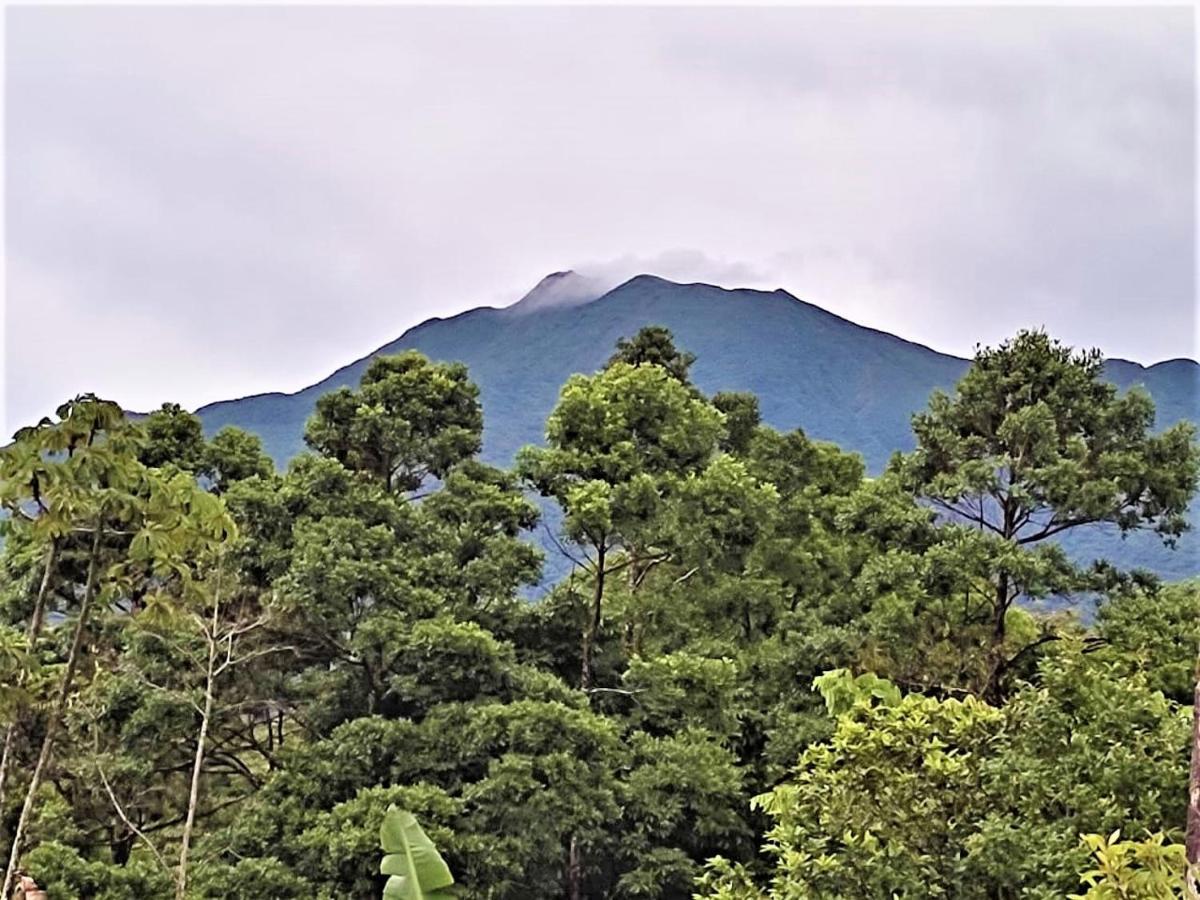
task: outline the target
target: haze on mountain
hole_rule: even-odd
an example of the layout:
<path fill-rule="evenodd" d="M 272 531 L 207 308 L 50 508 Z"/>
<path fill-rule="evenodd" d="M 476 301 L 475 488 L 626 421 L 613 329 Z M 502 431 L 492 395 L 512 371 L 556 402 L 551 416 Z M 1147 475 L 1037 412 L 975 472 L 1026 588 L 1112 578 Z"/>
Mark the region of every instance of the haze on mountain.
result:
<path fill-rule="evenodd" d="M 764 422 L 778 429 L 802 428 L 808 435 L 862 454 L 870 472 L 879 472 L 894 451 L 912 449 L 911 415 L 925 406 L 934 388 L 951 389 L 970 364 L 968 360 L 938 352 L 895 335 L 858 325 L 783 291 L 732 289 L 702 283 L 682 284 L 644 273 L 605 292 L 603 283 L 566 271 L 547 275 L 522 300 L 506 308 L 479 308 L 445 319 L 431 319 L 300 392 L 257 395 L 208 405 L 197 411 L 209 433 L 233 424 L 258 434 L 279 465 L 304 449 L 303 427 L 319 395 L 344 385 L 356 385 L 371 357 L 415 349 L 436 360 L 464 362 L 479 388 L 484 412 L 483 459 L 507 467 L 520 446 L 542 442 L 544 423 L 569 375 L 600 369 L 617 341 L 652 323 L 669 327 L 679 347 L 697 355 L 692 377 L 707 394 L 722 390 L 750 391 L 759 397 Z M 1189 359 L 1166 360 L 1150 365 L 1112 358 L 1105 363 L 1106 376 L 1121 389 L 1142 384 L 1156 402 L 1158 428 L 1183 419 L 1200 421 L 1200 365 Z M 1200 543 L 1194 531 L 1184 536 L 1177 551 L 1167 549 L 1151 534 L 1134 534 L 1122 539 L 1111 530 L 1092 528 L 1067 545 L 1079 560 L 1107 557 L 1119 565 L 1145 567 L 1173 579 L 1200 574 Z M 549 546 L 547 573 L 552 578 L 565 570 L 565 561 Z"/>

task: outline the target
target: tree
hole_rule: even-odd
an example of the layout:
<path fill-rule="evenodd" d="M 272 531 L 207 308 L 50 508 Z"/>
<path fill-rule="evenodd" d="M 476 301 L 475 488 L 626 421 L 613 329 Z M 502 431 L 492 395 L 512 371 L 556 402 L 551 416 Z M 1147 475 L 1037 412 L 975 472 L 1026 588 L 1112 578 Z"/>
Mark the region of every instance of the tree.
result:
<path fill-rule="evenodd" d="M 724 391 L 713 394 L 712 403 L 725 417 L 726 430 L 720 448 L 726 452 L 740 455 L 748 452 L 752 441 L 761 423 L 761 419 L 758 399 L 753 393 Z"/>
<path fill-rule="evenodd" d="M 832 738 L 805 748 L 791 778 L 753 801 L 774 820 L 764 850 L 776 862 L 769 891 L 762 891 L 752 870 L 724 859 L 713 862 L 704 878 L 705 898 L 785 898 L 815 896 L 1061 896 L 1075 887 L 1089 854 L 1079 835 L 1115 831 L 1181 833 L 1187 725 L 1179 707 L 1148 687 L 1144 673 L 1130 677 L 1100 650 L 1085 652 L 1081 642 L 1063 641 L 1042 659 L 1035 684 L 1026 682 L 1001 709 L 972 697 L 939 699 L 914 693 L 898 696 L 895 686 L 869 673 L 830 672 L 816 681 L 837 721 Z"/>
<path fill-rule="evenodd" d="M 1181 704 L 1190 704 L 1194 690 L 1198 649 L 1200 645 L 1200 581 L 1194 580 L 1183 582 L 1130 588 L 1111 595 L 1100 604 L 1096 619 L 1096 637 L 1107 644 L 1115 660 L 1128 664 L 1131 672 L 1144 671 L 1152 688 L 1160 690 L 1170 699 Z"/>
<path fill-rule="evenodd" d="M 1105 523 L 1124 531 L 1151 529 L 1169 543 L 1186 529 L 1185 511 L 1200 478 L 1200 451 L 1194 442 L 1195 426 L 1182 422 L 1158 434 L 1153 433 L 1154 406 L 1146 392 L 1134 388 L 1122 395 L 1105 379 L 1099 351 L 1076 352 L 1038 331 L 1024 331 L 998 347 L 981 349 L 952 396 L 935 392 L 926 411 L 913 417 L 917 450 L 894 458 L 890 467 L 911 491 L 959 523 L 967 523 L 999 540 L 991 578 L 991 655 L 985 694 L 995 702 L 1011 658 L 1002 652 L 1008 611 L 1018 597 L 1072 589 L 1072 581 L 1063 573 L 1050 584 L 1031 584 L 1017 568 L 1020 552 L 1076 528 Z"/>
<path fill-rule="evenodd" d="M 226 426 L 218 431 L 204 449 L 203 471 L 211 478 L 213 489 L 218 493 L 225 493 L 234 483 L 253 477 L 267 478 L 275 471 L 271 459 L 264 453 L 261 438 L 232 426 Z"/>
<path fill-rule="evenodd" d="M 885 702 L 862 695 L 839 719 L 831 741 L 810 747 L 801 756 L 792 780 L 753 801 L 773 819 L 766 850 L 776 860 L 771 892 L 762 894 L 746 869 L 723 860 L 715 860 L 702 884 L 709 898 L 744 898 L 929 896 L 986 897 L 985 888 L 963 872 L 963 845 L 988 804 L 980 784 L 980 769 L 1003 724 L 1001 712 L 975 699 L 940 701 L 911 693 L 897 702 Z"/>
<path fill-rule="evenodd" d="M 1074 639 L 1052 643 L 1030 683 L 1015 692 L 1005 707 L 1005 735 L 984 766 L 983 776 L 992 805 L 977 823 L 977 833 L 970 843 L 975 876 L 980 882 L 1062 894 L 1071 890 L 1088 857 L 1080 840 L 1080 834 L 1108 834 L 1117 829 L 1132 836 L 1162 831 L 1177 841 L 1184 829 L 1189 729 L 1184 709 L 1151 687 L 1149 672 L 1130 674 L 1126 663 L 1106 651 Z"/>
<path fill-rule="evenodd" d="M 690 385 L 689 371 L 696 358 L 694 354 L 676 349 L 671 331 L 663 326 L 645 326 L 631 339 L 623 338 L 619 339 L 614 353 L 607 362 L 606 368 L 621 363 L 633 366 L 651 365 L 661 367 L 673 378 L 685 385 Z"/>
<path fill-rule="evenodd" d="M 164 403 L 161 408 L 147 415 L 140 423 L 146 438 L 138 457 L 144 465 L 159 468 L 169 464 L 183 470 L 206 475 L 204 439 L 201 420 L 175 403 Z"/>
<path fill-rule="evenodd" d="M 83 640 L 96 605 L 109 605 L 134 592 L 145 591 L 145 584 L 190 578 L 190 565 L 197 555 L 226 538 L 233 526 L 217 499 L 203 492 L 187 473 L 161 473 L 137 461 L 142 436 L 126 422 L 119 406 L 87 395 L 64 404 L 57 411 L 60 422 L 43 419 L 38 426 L 18 431 L 15 443 L 2 452 L 4 504 L 46 547 L 46 559 L 53 559 L 56 541 L 74 542 L 86 561 L 70 640 L 15 828 L 1 894 L 6 897 L 14 881 L 32 811 L 65 717 L 83 650 Z"/>
<path fill-rule="evenodd" d="M 434 363 L 415 350 L 371 360 L 357 390 L 344 387 L 320 397 L 306 427 L 305 440 L 309 446 L 353 469 L 369 473 L 388 489 L 401 493 L 416 491 L 428 477 L 443 477 L 453 465 L 477 453 L 481 445 L 482 415 L 476 386 L 468 379 L 466 366 L 458 363 Z"/>
<path fill-rule="evenodd" d="M 566 384 L 547 422 L 547 447 L 524 447 L 518 454 L 517 471 L 544 496 L 554 498 L 564 510 L 564 531 L 569 540 L 591 554 L 578 561 L 593 579 L 593 600 L 581 647 L 580 685 L 585 689 L 592 687 L 592 658 L 601 623 L 606 576 L 619 567 L 634 564 L 635 556 L 613 564 L 612 553 L 641 544 L 671 482 L 698 470 L 710 461 L 722 430 L 722 415 L 658 364 L 632 365 L 620 360 L 595 376 L 573 376 Z M 642 557 L 639 564 L 644 567 L 650 560 Z"/>

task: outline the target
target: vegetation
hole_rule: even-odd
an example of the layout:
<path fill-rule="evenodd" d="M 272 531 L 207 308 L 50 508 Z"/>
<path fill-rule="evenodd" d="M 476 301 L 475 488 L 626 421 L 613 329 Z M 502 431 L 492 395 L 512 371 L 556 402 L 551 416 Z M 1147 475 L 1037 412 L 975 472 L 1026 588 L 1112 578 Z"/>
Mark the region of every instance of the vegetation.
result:
<path fill-rule="evenodd" d="M 1033 331 L 981 352 L 952 395 L 935 395 L 914 422 L 916 448 L 870 479 L 857 455 L 761 424 L 756 397 L 727 391 L 708 398 L 690 379 L 694 358 L 657 327 L 621 341 L 605 367 L 564 384 L 541 446 L 522 449 L 511 472 L 481 463 L 483 412 L 466 368 L 408 353 L 371 362 L 360 385 L 325 395 L 306 428 L 307 451 L 277 473 L 255 436 L 227 427 L 207 440 L 196 417 L 171 404 L 136 422 L 93 395 L 78 396 L 0 451 L 0 501 L 7 513 L 0 569 L 0 726 L 0 832 L 8 861 L 3 897 L 19 882 L 52 898 L 527 898 L 1183 897 L 1186 863 L 1200 852 L 1200 734 L 1195 704 L 1200 582 L 1168 583 L 1103 562 L 1074 565 L 1054 538 L 1101 524 L 1175 540 L 1200 477 L 1200 453 L 1191 424 L 1156 431 L 1149 397 L 1104 383 L 1098 362 Z M 529 539 L 540 528 L 571 571 L 534 601 L 544 559 Z M 535 494 L 559 508 L 554 529 L 540 520 Z"/>

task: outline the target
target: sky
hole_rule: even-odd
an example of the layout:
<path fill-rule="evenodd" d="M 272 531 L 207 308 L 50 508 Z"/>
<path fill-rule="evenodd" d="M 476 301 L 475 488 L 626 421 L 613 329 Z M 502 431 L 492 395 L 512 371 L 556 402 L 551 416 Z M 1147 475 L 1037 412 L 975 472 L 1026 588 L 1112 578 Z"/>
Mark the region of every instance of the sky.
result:
<path fill-rule="evenodd" d="M 614 283 L 641 272 L 732 287 L 781 288 L 855 321 L 964 357 L 1025 327 L 1043 327 L 1065 341 L 1145 363 L 1196 354 L 1195 27 L 1191 8 L 445 7 L 7 7 L 5 13 L 5 435 L 88 389 L 137 410 L 172 401 L 188 406 L 264 391 L 301 389 L 429 317 L 515 302 L 548 272 L 571 268 Z"/>

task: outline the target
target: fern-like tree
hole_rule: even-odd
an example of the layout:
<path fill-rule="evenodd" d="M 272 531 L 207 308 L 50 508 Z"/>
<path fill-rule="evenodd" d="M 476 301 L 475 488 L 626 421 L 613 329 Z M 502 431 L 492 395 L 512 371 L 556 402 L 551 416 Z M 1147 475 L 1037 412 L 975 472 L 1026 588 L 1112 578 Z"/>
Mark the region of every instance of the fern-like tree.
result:
<path fill-rule="evenodd" d="M 234 527 L 218 498 L 202 490 L 190 473 L 150 468 L 138 459 L 146 444 L 143 432 L 129 424 L 118 405 L 86 394 L 59 407 L 56 421 L 48 418 L 16 434 L 14 443 L 0 452 L 0 501 L 12 516 L 19 543 L 32 545 L 43 562 L 43 574 L 27 627 L 29 650 L 35 649 L 47 621 L 47 583 L 58 583 L 58 594 L 72 598 L 60 627 L 70 634 L 39 735 L 21 808 L 11 839 L 9 856 L 0 896 L 8 896 L 20 861 L 25 833 L 58 741 L 86 652 L 85 641 L 97 609 L 115 606 L 132 596 L 144 596 L 150 584 L 159 587 L 191 578 L 193 561 L 222 542 Z M 12 764 L 13 736 L 19 724 L 15 719 L 9 725 L 0 779 L 5 780 Z"/>

